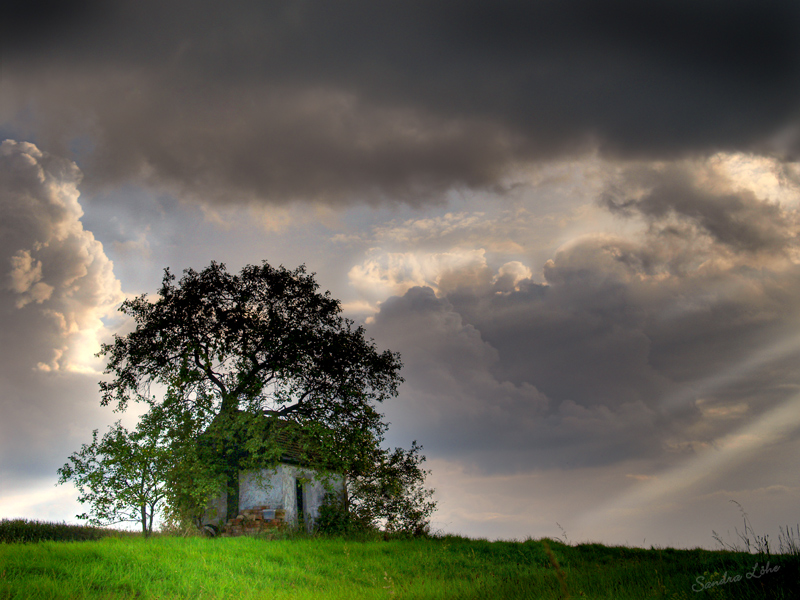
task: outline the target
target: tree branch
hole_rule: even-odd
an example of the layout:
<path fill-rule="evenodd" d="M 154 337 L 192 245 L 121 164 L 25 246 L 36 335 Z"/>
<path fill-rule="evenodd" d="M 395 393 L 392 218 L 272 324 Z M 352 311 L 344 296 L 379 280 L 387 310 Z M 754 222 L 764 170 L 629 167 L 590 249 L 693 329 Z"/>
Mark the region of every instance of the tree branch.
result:
<path fill-rule="evenodd" d="M 197 367 L 201 369 L 212 382 L 219 388 L 223 398 L 227 398 L 228 394 L 227 388 L 223 382 L 218 377 L 208 365 L 203 365 L 200 359 L 199 351 L 195 348 L 194 355 L 194 361 Z"/>
<path fill-rule="evenodd" d="M 283 416 L 300 411 L 304 406 L 304 402 L 308 396 L 317 391 L 319 391 L 313 388 L 306 391 L 297 401 L 297 402 L 278 411 L 276 411 L 278 416 Z"/>

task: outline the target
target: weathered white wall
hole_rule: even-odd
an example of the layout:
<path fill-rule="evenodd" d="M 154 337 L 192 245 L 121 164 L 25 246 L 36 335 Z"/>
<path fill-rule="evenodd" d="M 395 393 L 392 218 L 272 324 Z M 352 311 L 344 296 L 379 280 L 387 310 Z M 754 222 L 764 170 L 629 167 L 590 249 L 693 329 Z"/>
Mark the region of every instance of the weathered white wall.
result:
<path fill-rule="evenodd" d="M 284 479 L 281 475 L 282 465 L 275 470 L 247 471 L 240 473 L 239 482 L 239 511 L 267 505 L 271 508 L 283 508 L 283 495 Z"/>
<path fill-rule="evenodd" d="M 315 475 L 315 470 L 280 463 L 275 469 L 266 469 L 258 471 L 245 471 L 240 473 L 239 486 L 239 511 L 250 509 L 260 506 L 268 506 L 274 509 L 285 509 L 285 523 L 297 523 L 296 478 L 304 479 L 303 494 L 304 519 L 306 526 L 310 528 L 319 515 L 319 510 L 327 490 L 326 484 L 333 490 L 341 493 L 343 489 L 343 480 L 340 476 L 330 475 L 326 480 Z M 226 508 L 227 494 L 223 492 L 216 498 L 210 501 L 204 522 L 219 526 L 223 524 Z"/>

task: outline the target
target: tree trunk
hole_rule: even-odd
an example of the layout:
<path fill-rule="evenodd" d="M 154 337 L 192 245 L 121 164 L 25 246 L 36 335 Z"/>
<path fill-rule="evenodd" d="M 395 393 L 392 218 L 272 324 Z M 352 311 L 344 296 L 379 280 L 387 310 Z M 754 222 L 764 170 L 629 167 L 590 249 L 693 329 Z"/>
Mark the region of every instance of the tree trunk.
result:
<path fill-rule="evenodd" d="M 224 457 L 227 493 L 225 521 L 235 518 L 239 513 L 239 455 L 240 451 L 237 446 L 241 443 L 239 432 L 238 413 L 238 401 L 231 397 L 225 397 L 220 411 L 214 421 L 218 424 L 214 434 L 223 438 L 219 440 L 218 451 Z"/>
<path fill-rule="evenodd" d="M 227 501 L 225 521 L 235 518 L 239 513 L 239 472 L 237 466 L 232 466 L 228 468 L 227 477 Z"/>
<path fill-rule="evenodd" d="M 147 519 L 146 504 L 143 502 L 140 508 L 141 517 L 141 521 L 143 532 L 143 536 L 147 537 L 148 533 L 147 526 Z"/>

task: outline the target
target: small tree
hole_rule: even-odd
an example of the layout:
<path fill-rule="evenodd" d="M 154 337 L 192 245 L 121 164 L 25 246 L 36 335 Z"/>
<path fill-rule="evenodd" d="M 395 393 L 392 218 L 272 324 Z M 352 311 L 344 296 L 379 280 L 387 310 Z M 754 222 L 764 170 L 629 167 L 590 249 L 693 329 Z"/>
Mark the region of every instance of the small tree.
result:
<path fill-rule="evenodd" d="M 168 450 L 170 459 L 159 474 L 164 485 L 165 503 L 163 508 L 166 524 L 181 528 L 192 525 L 200 528 L 208 500 L 225 486 L 225 479 L 220 473 L 224 471 L 214 466 L 220 457 L 198 442 L 202 435 L 204 427 L 209 423 L 208 404 L 198 397 L 192 407 L 186 407 L 175 395 L 175 390 L 168 390 L 161 404 L 153 405 L 149 411 L 143 415 L 137 427 L 148 439 L 156 440 L 158 446 Z"/>
<path fill-rule="evenodd" d="M 369 515 L 375 521 L 382 523 L 385 531 L 389 533 L 402 533 L 414 535 L 426 534 L 429 530 L 429 520 L 436 507 L 436 503 L 431 500 L 434 490 L 424 488 L 424 479 L 430 472 L 422 469 L 421 464 L 427 459 L 418 452 L 423 448 L 413 441 L 411 449 L 396 448 L 392 451 L 380 449 L 371 469 L 353 479 L 351 496 L 354 500 L 354 511 Z"/>
<path fill-rule="evenodd" d="M 323 532 L 338 534 L 361 530 L 374 530 L 382 527 L 386 533 L 399 533 L 417 536 L 429 533 L 429 520 L 437 505 L 431 498 L 435 490 L 424 488 L 424 480 L 429 473 L 420 466 L 427 458 L 419 453 L 422 448 L 414 441 L 410 450 L 399 448 L 389 451 L 376 445 L 372 447 L 371 460 L 365 462 L 358 472 L 350 472 L 347 478 L 346 496 L 342 498 L 329 496 L 321 511 L 318 527 Z"/>
<path fill-rule="evenodd" d="M 98 430 L 94 430 L 91 444 L 84 444 L 79 451 L 72 454 L 65 465 L 58 469 L 60 485 L 71 480 L 79 490 L 79 502 L 90 506 L 89 512 L 76 516 L 94 525 L 105 526 L 123 522 L 140 522 L 144 536 L 151 534 L 155 515 L 162 509 L 166 496 L 164 473 L 168 471 L 171 460 L 170 451 L 153 437 L 138 429 L 130 432 L 118 422 L 98 441 Z"/>

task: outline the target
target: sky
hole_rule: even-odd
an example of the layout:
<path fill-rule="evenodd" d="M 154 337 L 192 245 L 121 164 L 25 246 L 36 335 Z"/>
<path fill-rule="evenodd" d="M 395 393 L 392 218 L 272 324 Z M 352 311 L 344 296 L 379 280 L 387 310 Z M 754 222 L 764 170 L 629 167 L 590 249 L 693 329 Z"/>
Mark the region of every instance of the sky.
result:
<path fill-rule="evenodd" d="M 116 308 L 124 298 L 158 291 L 165 267 L 176 273 L 221 261 L 234 273 L 246 264 L 305 265 L 380 348 L 400 352 L 404 365 L 399 395 L 379 408 L 391 424 L 386 441 L 391 446 L 423 445 L 438 506 L 432 525 L 438 531 L 492 539 L 555 538 L 637 546 L 717 547 L 712 532 L 734 544 L 746 513 L 755 532 L 777 542 L 780 528 L 797 524 L 800 501 L 800 238 L 800 5 L 792 1 L 627 1 L 319 0 L 137 0 L 13 1 L 0 24 L 0 441 L 0 516 L 74 522 L 81 509 L 72 486 L 56 486 L 57 471 L 70 454 L 118 419 L 133 426 L 142 407 L 119 414 L 100 406 L 101 345 L 132 326 Z"/>

